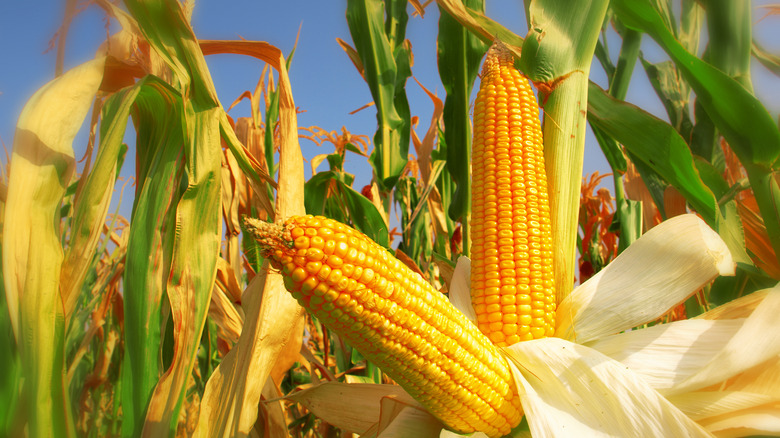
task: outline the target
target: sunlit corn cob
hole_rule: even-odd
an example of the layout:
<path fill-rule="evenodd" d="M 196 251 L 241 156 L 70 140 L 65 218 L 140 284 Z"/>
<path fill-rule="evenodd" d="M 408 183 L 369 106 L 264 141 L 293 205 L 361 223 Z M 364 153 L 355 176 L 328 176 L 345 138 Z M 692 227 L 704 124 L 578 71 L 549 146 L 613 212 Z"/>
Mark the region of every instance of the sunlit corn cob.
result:
<path fill-rule="evenodd" d="M 247 218 L 246 225 L 260 245 L 262 255 L 270 259 L 273 267 L 281 271 L 286 286 L 299 303 L 402 386 L 450 429 L 464 433 L 481 431 L 495 438 L 507 434 L 522 418 L 521 406 L 507 361 L 483 334 L 436 289 L 383 248 L 361 233 L 341 223 L 323 217 L 302 216 L 289 218 L 282 226 Z"/>
<path fill-rule="evenodd" d="M 538 106 L 528 80 L 513 67 L 513 55 L 498 41 L 488 51 L 481 75 L 481 85 L 474 107 L 474 137 L 472 149 L 471 286 L 472 301 L 477 315 L 479 329 L 498 345 L 505 346 L 518 342 L 553 335 L 554 329 L 555 303 L 551 225 Z"/>

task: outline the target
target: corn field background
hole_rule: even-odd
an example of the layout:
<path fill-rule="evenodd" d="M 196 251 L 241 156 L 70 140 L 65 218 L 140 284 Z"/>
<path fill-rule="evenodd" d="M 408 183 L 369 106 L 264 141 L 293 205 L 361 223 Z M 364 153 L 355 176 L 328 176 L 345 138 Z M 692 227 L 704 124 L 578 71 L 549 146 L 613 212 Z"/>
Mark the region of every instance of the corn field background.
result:
<path fill-rule="evenodd" d="M 648 0 L 496 2 L 495 6 L 479 0 L 325 2 L 282 22 L 294 24 L 279 36 L 252 21 L 273 22 L 277 15 L 308 6 L 246 4 L 243 9 L 214 2 L 69 0 L 47 36 L 52 36 L 48 70 L 35 72 L 22 108 L 4 109 L 0 135 L 6 148 L 0 171 L 2 258 L 0 306 L 0 436 L 353 436 L 403 436 L 392 419 L 407 403 L 388 377 L 297 305 L 245 235 L 242 216 L 271 220 L 304 213 L 323 215 L 351 225 L 384 246 L 446 294 L 458 256 L 469 253 L 470 116 L 481 60 L 495 37 L 518 55 L 515 65 L 535 83 L 544 113 L 545 146 L 556 249 L 556 289 L 561 297 L 600 271 L 646 231 L 673 216 L 694 211 L 724 239 L 737 264 L 736 276 L 718 278 L 657 322 L 686 319 L 780 282 L 780 87 L 779 6 L 741 1 Z M 223 32 L 202 32 L 197 24 L 213 19 L 237 23 Z M 307 46 L 313 36 L 330 46 L 331 59 Z M 335 414 L 346 406 L 372 406 L 354 418 Z M 90 38 L 92 52 L 70 46 Z M 350 383 L 359 391 L 324 385 L 330 382 Z M 439 436 L 419 425 L 419 436 Z"/>

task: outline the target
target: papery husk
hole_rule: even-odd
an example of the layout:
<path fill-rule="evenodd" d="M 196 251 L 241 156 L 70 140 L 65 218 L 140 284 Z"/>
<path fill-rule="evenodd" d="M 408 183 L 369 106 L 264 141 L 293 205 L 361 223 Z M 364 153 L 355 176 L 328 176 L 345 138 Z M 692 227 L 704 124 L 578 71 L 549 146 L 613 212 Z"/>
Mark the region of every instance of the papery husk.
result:
<path fill-rule="evenodd" d="M 630 246 L 608 266 L 573 291 L 558 307 L 556 317 L 558 325 L 554 336 L 580 343 L 584 343 L 612 334 L 627 330 L 658 318 L 670 309 L 683 301 L 719 275 L 733 275 L 735 266 L 727 247 L 720 237 L 696 216 L 688 214 L 669 219 L 648 232 Z"/>

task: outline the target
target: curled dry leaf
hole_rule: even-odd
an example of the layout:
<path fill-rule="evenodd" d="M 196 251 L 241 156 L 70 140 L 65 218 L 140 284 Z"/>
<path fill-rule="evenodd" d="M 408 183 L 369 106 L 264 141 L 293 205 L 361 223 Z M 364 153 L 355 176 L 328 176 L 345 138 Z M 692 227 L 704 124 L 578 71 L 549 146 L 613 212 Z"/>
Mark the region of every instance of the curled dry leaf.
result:
<path fill-rule="evenodd" d="M 414 399 L 399 386 L 355 383 L 327 382 L 292 393 L 284 398 L 302 404 L 315 415 L 328 423 L 344 430 L 357 433 L 361 435 L 375 427 L 379 423 L 381 416 L 382 399 L 392 398 L 406 406 L 420 406 Z M 360 409 L 344 409 L 345 400 L 349 400 L 349 404 L 353 406 L 360 406 Z"/>

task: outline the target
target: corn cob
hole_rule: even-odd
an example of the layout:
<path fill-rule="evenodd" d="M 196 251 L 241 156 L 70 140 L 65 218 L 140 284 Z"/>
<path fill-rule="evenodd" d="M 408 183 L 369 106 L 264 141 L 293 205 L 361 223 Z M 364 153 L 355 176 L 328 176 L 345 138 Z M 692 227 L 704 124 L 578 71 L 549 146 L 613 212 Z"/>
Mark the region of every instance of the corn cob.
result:
<path fill-rule="evenodd" d="M 363 234 L 345 225 L 324 217 L 301 216 L 289 218 L 283 225 L 271 224 L 248 218 L 245 223 L 273 267 L 282 273 L 286 287 L 303 307 L 383 370 L 449 428 L 460 433 L 480 431 L 494 437 L 505 435 L 520 422 L 523 414 L 508 363 L 496 346 L 440 293 L 421 277 Z"/>
<path fill-rule="evenodd" d="M 499 346 L 511 345 L 519 341 L 551 336 L 554 331 L 555 302 L 551 227 L 548 194 L 538 107 L 528 80 L 513 67 L 513 56 L 499 41 L 488 50 L 481 76 L 481 85 L 474 107 L 474 133 L 472 150 L 471 295 L 480 330 Z"/>

